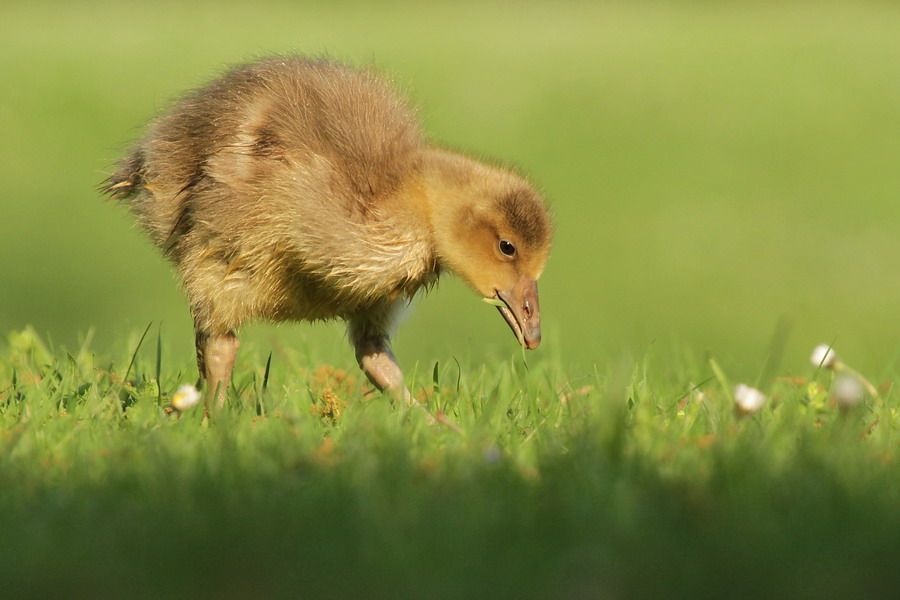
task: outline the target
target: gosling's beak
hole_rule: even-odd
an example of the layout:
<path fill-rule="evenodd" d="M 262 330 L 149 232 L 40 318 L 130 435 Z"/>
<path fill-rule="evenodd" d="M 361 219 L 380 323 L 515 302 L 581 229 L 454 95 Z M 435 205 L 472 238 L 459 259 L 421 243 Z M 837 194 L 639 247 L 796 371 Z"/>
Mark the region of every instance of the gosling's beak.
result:
<path fill-rule="evenodd" d="M 513 288 L 509 290 L 496 292 L 496 297 L 503 302 L 506 306 L 497 306 L 499 311 L 511 328 L 521 345 L 526 349 L 534 349 L 538 347 L 541 341 L 540 319 L 537 282 L 523 277 Z"/>

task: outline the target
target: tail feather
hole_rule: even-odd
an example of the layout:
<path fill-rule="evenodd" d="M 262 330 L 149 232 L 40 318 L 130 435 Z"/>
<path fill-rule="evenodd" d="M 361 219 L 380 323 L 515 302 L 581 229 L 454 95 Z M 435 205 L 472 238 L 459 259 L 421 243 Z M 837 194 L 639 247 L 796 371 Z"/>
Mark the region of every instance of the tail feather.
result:
<path fill-rule="evenodd" d="M 99 190 L 114 200 L 124 200 L 135 196 L 145 183 L 145 159 L 143 151 L 137 149 L 118 163 L 119 169 L 99 185 Z"/>

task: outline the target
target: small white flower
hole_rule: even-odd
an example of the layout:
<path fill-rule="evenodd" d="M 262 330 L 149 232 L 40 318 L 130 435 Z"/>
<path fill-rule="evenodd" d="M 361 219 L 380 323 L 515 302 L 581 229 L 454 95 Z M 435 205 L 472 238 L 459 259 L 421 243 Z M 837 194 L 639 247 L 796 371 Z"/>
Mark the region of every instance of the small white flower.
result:
<path fill-rule="evenodd" d="M 184 411 L 189 409 L 196 405 L 200 401 L 201 394 L 194 385 L 183 384 L 172 397 L 171 403 L 174 408 L 179 411 Z"/>
<path fill-rule="evenodd" d="M 835 380 L 832 387 L 832 392 L 837 403 L 842 408 L 847 409 L 855 407 L 863 401 L 864 397 L 864 391 L 863 384 L 855 377 L 848 375 L 840 375 Z"/>
<path fill-rule="evenodd" d="M 764 405 L 766 398 L 762 392 L 752 387 L 740 383 L 735 389 L 734 394 L 735 401 L 738 411 L 744 414 L 751 414 L 757 411 Z"/>
<path fill-rule="evenodd" d="M 839 362 L 839 358 L 831 346 L 826 344 L 821 344 L 815 347 L 810 358 L 811 363 L 817 368 L 820 366 L 827 369 L 832 369 L 836 368 Z"/>

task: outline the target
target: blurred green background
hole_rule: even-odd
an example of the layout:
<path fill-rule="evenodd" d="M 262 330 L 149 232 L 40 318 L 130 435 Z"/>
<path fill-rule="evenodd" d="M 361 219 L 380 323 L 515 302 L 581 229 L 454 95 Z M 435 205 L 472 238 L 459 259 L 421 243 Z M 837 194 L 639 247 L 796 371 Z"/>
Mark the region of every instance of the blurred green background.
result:
<path fill-rule="evenodd" d="M 5 0 L 0 6 L 0 332 L 31 325 L 57 343 L 74 347 L 89 329 L 95 329 L 95 348 L 120 351 L 148 322 L 161 322 L 170 360 L 189 360 L 193 349 L 190 320 L 172 271 L 120 207 L 102 200 L 94 188 L 145 123 L 180 91 L 201 84 L 231 64 L 272 52 L 324 53 L 355 63 L 373 63 L 390 74 L 418 104 L 432 138 L 482 155 L 507 159 L 529 172 L 553 204 L 558 236 L 540 289 L 546 342 L 537 355 L 564 359 L 572 376 L 658 346 L 713 353 L 736 373 L 751 377 L 760 371 L 777 322 L 791 323 L 782 372 L 803 369 L 814 344 L 834 341 L 850 363 L 878 374 L 894 369 L 900 349 L 899 204 L 900 184 L 900 7 L 890 2 L 426 2 L 44 2 Z M 514 339 L 498 315 L 455 280 L 448 280 L 414 309 L 399 331 L 395 348 L 407 368 L 453 357 L 515 356 Z M 251 327 L 246 339 L 265 347 L 274 339 L 352 366 L 340 325 Z"/>

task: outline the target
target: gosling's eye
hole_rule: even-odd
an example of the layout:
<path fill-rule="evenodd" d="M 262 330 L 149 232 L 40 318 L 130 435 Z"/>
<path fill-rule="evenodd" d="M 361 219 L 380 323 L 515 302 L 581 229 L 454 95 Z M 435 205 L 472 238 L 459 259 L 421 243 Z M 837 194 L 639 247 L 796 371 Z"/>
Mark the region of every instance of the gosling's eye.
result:
<path fill-rule="evenodd" d="M 516 248 L 512 243 L 507 240 L 500 240 L 499 244 L 499 248 L 502 253 L 507 256 L 514 256 L 516 252 Z"/>

